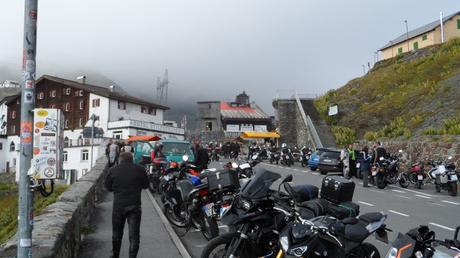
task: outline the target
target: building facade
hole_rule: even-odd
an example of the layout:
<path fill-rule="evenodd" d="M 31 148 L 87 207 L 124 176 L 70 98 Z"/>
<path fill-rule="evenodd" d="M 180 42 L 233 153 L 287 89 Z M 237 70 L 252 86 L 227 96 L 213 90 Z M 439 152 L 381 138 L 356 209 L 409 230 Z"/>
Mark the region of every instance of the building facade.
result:
<path fill-rule="evenodd" d="M 200 133 L 200 137 L 202 141 L 220 141 L 231 140 L 239 137 L 242 132 L 251 131 L 265 132 L 273 130 L 270 116 L 265 113 L 260 107 L 253 102 L 250 102 L 249 96 L 244 92 L 236 96 L 235 102 L 217 101 L 201 101 L 197 103 L 198 105 L 199 121 L 198 125 Z"/>
<path fill-rule="evenodd" d="M 379 50 L 381 53 L 381 59 L 385 60 L 397 56 L 397 55 L 413 51 L 430 46 L 442 43 L 441 22 L 438 20 L 403 34 L 395 39 L 392 40 Z M 448 16 L 443 19 L 444 42 L 456 37 L 460 37 L 460 12 Z"/>
<path fill-rule="evenodd" d="M 185 129 L 163 125 L 163 116 L 168 107 L 120 93 L 113 87 L 107 88 L 68 80 L 44 74 L 36 83 L 36 100 L 35 104 L 37 108 L 55 108 L 63 110 L 65 123 L 64 140 L 64 166 L 65 174 L 70 176 L 71 171 L 77 179 L 90 170 L 91 166 L 99 156 L 104 155 L 105 148 L 101 148 L 103 139 L 96 139 L 93 146 L 91 140 L 83 137 L 83 129 L 92 125 L 90 118 L 93 114 L 99 117 L 94 126 L 100 128 L 104 131 L 104 139 L 112 138 L 123 140 L 136 135 L 156 135 L 164 139 L 184 139 Z M 5 100 L 7 122 L 6 123 L 6 132 L 5 145 L 9 145 L 19 143 L 20 123 L 20 95 L 16 95 Z M 8 151 L 8 166 L 6 161 L 0 160 L 0 171 L 10 170 L 16 158 L 13 151 Z M 7 153 L 3 147 L 3 153 Z"/>

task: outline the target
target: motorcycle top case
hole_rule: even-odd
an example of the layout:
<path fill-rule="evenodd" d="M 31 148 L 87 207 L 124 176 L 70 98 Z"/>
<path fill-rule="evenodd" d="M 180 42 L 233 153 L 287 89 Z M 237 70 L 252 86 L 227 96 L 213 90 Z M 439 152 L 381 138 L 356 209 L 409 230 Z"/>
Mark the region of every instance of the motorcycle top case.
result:
<path fill-rule="evenodd" d="M 210 171 L 208 175 L 207 176 L 208 186 L 210 191 L 220 190 L 235 189 L 239 188 L 239 183 L 238 172 L 234 170 L 230 169 L 223 169 L 225 170 Z"/>
<path fill-rule="evenodd" d="M 328 176 L 323 179 L 321 189 L 321 198 L 325 199 L 334 203 L 352 202 L 355 187 L 355 183 L 352 181 L 339 176 Z"/>

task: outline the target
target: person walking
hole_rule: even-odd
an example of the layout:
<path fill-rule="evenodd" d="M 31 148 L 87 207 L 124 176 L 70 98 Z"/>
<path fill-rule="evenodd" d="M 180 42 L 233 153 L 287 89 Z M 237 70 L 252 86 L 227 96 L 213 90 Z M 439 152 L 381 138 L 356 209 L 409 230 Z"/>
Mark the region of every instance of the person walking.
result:
<path fill-rule="evenodd" d="M 371 166 L 370 167 L 371 159 L 371 158 L 369 154 L 369 150 L 367 146 L 364 146 L 361 152 L 360 153 L 360 157 L 359 162 L 360 166 L 359 169 L 363 179 L 363 187 L 369 187 L 368 182 L 369 184 L 369 174 Z"/>
<path fill-rule="evenodd" d="M 353 147 L 354 147 L 353 144 L 349 144 L 347 151 L 348 151 L 349 159 L 349 175 L 350 177 L 354 176 L 357 177 L 357 154 Z"/>
<path fill-rule="evenodd" d="M 119 145 L 115 142 L 112 142 L 109 147 L 109 167 L 111 167 L 117 164 L 118 164 L 118 158 L 120 151 Z"/>
<path fill-rule="evenodd" d="M 142 211 L 141 206 L 141 190 L 148 188 L 148 177 L 144 170 L 141 166 L 133 164 L 133 155 L 127 151 L 120 154 L 120 164 L 109 169 L 107 177 L 105 181 L 105 186 L 107 190 L 114 193 L 112 216 L 112 258 L 118 258 L 120 255 L 120 251 L 125 223 L 127 220 L 129 232 L 129 258 L 136 258 L 139 249 L 140 237 L 140 227 Z"/>
<path fill-rule="evenodd" d="M 348 180 L 350 177 L 349 173 L 350 169 L 350 166 L 349 161 L 350 161 L 349 157 L 349 153 L 347 149 L 342 149 L 341 151 L 340 158 L 342 163 L 343 173 L 343 177 L 347 178 Z"/>
<path fill-rule="evenodd" d="M 195 159 L 195 166 L 197 167 L 201 170 L 207 169 L 208 168 L 209 160 L 209 156 L 207 150 L 200 146 L 201 145 L 197 142 L 196 142 L 193 148 L 193 151 Z"/>

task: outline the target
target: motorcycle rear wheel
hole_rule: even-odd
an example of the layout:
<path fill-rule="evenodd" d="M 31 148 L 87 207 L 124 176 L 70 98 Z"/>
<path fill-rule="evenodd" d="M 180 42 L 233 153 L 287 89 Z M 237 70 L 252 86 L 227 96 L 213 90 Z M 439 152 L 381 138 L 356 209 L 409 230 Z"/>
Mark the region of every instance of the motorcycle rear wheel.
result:
<path fill-rule="evenodd" d="M 377 175 L 376 178 L 376 183 L 378 188 L 380 189 L 384 189 L 387 185 L 387 183 L 385 177 L 381 175 Z"/>
<path fill-rule="evenodd" d="M 173 207 L 170 207 L 172 206 L 168 204 L 164 206 L 164 213 L 169 222 L 174 225 L 174 226 L 183 228 L 187 226 L 187 222 L 186 219 L 181 217 L 176 214 L 179 211 L 175 211 Z"/>
<path fill-rule="evenodd" d="M 449 194 L 452 196 L 457 196 L 458 192 L 458 187 L 457 182 L 451 182 L 449 188 Z"/>
<path fill-rule="evenodd" d="M 439 183 L 435 183 L 435 188 L 437 193 L 440 193 L 441 191 L 441 185 Z"/>

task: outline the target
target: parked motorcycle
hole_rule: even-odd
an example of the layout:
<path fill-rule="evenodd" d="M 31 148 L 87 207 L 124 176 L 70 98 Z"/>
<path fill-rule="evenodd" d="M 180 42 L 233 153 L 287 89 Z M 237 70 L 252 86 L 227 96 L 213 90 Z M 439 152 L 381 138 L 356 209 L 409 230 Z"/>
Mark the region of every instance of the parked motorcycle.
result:
<path fill-rule="evenodd" d="M 406 184 L 409 182 L 407 177 L 405 173 L 399 173 L 399 159 L 396 155 L 392 155 L 387 159 L 381 157 L 378 163 L 376 168 L 372 168 L 371 170 L 374 177 L 375 183 L 379 189 L 383 189 L 389 184 L 395 184 L 397 181 L 401 184 Z M 398 151 L 401 153 L 403 150 Z"/>
<path fill-rule="evenodd" d="M 306 152 L 308 153 L 303 153 L 301 157 L 301 166 L 304 167 L 308 167 L 308 163 L 310 159 L 312 153 L 311 152 L 311 151 Z"/>
<path fill-rule="evenodd" d="M 280 159 L 280 153 L 278 152 L 274 152 L 270 151 L 269 154 L 269 160 L 270 164 L 276 163 L 278 166 Z"/>
<path fill-rule="evenodd" d="M 447 239 L 443 241 L 437 240 L 435 232 L 430 230 L 427 226 L 421 226 L 411 230 L 405 234 L 399 233 L 397 238 L 393 243 L 386 256 L 386 258 L 445 258 L 449 257 L 460 258 L 460 241 L 457 239 L 460 231 L 460 227 L 457 227 L 454 235 L 454 239 Z M 454 256 L 452 256 L 437 250 L 439 246 L 444 247 L 454 252 Z"/>
<path fill-rule="evenodd" d="M 438 194 L 442 190 L 447 190 L 451 196 L 457 196 L 458 186 L 458 176 L 455 170 L 455 165 L 446 163 L 452 159 L 450 155 L 446 161 L 430 162 L 433 167 L 428 173 L 431 178 L 435 180 L 435 187 Z"/>

